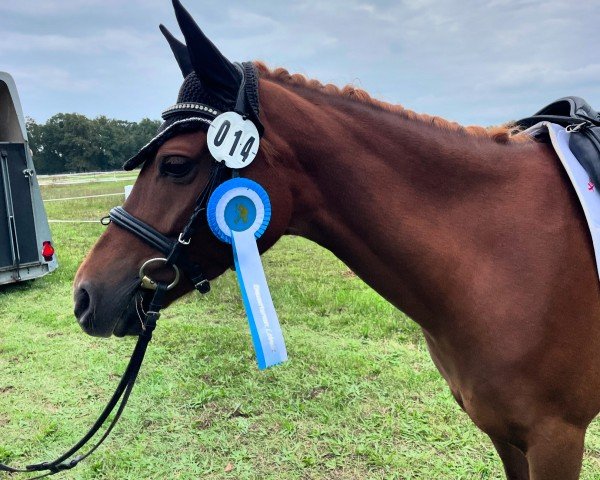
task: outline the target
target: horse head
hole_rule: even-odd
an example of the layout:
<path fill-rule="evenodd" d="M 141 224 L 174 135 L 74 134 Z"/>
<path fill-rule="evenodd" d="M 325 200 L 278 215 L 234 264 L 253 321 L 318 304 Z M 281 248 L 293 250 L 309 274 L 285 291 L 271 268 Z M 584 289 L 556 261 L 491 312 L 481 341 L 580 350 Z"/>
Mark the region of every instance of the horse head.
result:
<path fill-rule="evenodd" d="M 247 108 L 252 119 L 263 130 L 258 110 L 259 78 L 253 64 L 236 65 L 229 61 L 204 34 L 178 0 L 173 0 L 175 12 L 186 43 L 179 42 L 162 24 L 161 30 L 167 39 L 184 76 L 177 104 L 163 113 L 164 121 L 156 137 L 125 165 L 126 169 L 142 167 L 133 189 L 123 206 L 126 212 L 167 237 L 176 240 L 188 222 L 198 202 L 207 200 L 198 198 L 202 192 L 207 193 L 209 180 L 213 186 L 231 177 L 233 170 L 218 167 L 207 146 L 207 129 L 217 113 L 234 110 L 242 88 L 252 97 L 242 106 Z M 148 260 L 162 255 L 131 232 L 111 223 L 100 238 L 78 270 L 74 284 L 75 314 L 81 326 L 88 334 L 100 336 L 139 334 L 141 327 L 141 312 L 147 308 L 151 293 L 140 288 L 140 267 Z M 242 170 L 242 176 L 258 182 L 268 192 L 272 207 L 271 222 L 258 244 L 261 253 L 274 244 L 287 230 L 291 214 L 291 190 L 283 173 L 274 168 L 273 153 L 276 149 L 277 138 L 271 138 L 267 128 L 261 142 L 261 146 L 252 164 Z M 231 247 L 218 240 L 209 229 L 205 213 L 198 216 L 190 244 L 186 246 L 186 258 L 200 269 L 207 280 L 217 277 L 234 264 Z M 195 288 L 187 276 L 167 293 L 167 304 Z M 151 278 L 169 283 L 173 274 L 172 269 L 155 264 Z M 220 171 L 215 183 L 215 168 Z"/>

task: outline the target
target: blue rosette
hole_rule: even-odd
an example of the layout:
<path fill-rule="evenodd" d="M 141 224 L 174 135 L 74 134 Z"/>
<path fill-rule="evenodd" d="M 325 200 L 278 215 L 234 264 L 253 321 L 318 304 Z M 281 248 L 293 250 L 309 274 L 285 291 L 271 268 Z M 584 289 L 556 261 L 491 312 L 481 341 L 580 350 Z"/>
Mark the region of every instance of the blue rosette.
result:
<path fill-rule="evenodd" d="M 207 205 L 207 217 L 210 230 L 222 241 L 232 245 L 237 277 L 247 315 L 258 365 L 261 370 L 288 360 L 285 343 L 266 280 L 256 240 L 265 232 L 271 218 L 271 206 L 267 192 L 257 182 L 244 178 L 235 178 L 225 182 L 215 189 Z"/>
<path fill-rule="evenodd" d="M 252 231 L 257 239 L 261 237 L 268 225 L 271 217 L 271 206 L 268 194 L 262 186 L 255 181 L 245 178 L 233 178 L 218 186 L 210 197 L 207 207 L 207 213 L 208 225 L 215 236 L 225 243 L 232 243 L 232 231 Z"/>

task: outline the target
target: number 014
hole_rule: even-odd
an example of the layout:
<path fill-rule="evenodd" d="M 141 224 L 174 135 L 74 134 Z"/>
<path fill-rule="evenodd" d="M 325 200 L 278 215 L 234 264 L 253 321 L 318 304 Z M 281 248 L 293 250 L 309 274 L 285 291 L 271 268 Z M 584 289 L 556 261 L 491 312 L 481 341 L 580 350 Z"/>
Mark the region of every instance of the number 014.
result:
<path fill-rule="evenodd" d="M 213 142 L 216 147 L 220 147 L 226 139 L 231 128 L 231 122 L 226 120 L 221 125 L 215 137 Z M 243 158 L 244 163 L 247 159 L 255 142 L 255 136 L 250 136 L 244 145 L 239 155 Z M 233 133 L 234 140 L 228 155 L 233 157 L 240 143 L 240 140 L 243 134 L 243 130 L 238 130 Z"/>

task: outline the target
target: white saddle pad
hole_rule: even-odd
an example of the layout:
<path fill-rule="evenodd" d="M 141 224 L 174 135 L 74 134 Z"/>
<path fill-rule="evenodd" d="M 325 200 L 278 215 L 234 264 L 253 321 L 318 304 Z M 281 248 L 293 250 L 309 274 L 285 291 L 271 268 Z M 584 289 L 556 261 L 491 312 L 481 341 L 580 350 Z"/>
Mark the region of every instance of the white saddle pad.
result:
<path fill-rule="evenodd" d="M 593 243 L 597 269 L 600 276 L 600 194 L 598 191 L 599 185 L 594 185 L 585 170 L 580 164 L 569 148 L 569 137 L 571 134 L 562 126 L 548 122 L 541 122 L 524 131 L 532 136 L 543 130 L 547 130 L 550 136 L 551 142 L 571 181 L 579 199 L 586 218 Z"/>

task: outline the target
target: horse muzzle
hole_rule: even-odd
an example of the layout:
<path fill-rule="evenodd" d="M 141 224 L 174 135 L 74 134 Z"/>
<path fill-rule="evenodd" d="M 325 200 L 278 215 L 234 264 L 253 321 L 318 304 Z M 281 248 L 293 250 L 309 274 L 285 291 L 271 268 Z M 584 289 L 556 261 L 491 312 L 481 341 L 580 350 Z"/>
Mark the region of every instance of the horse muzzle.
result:
<path fill-rule="evenodd" d="M 88 281 L 83 281 L 76 285 L 74 292 L 74 314 L 82 330 L 89 335 L 97 337 L 109 337 L 114 334 L 121 337 L 127 335 L 138 335 L 141 331 L 141 321 L 148 302 L 146 293 L 138 289 L 139 280 L 117 289 L 119 292 L 112 291 L 110 297 L 101 285 Z"/>

